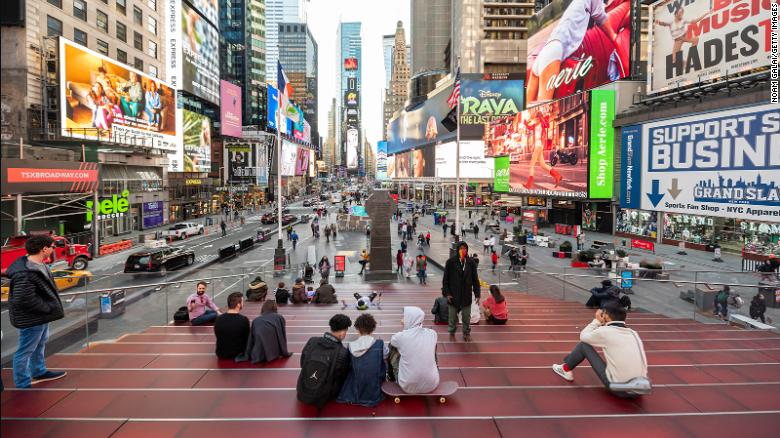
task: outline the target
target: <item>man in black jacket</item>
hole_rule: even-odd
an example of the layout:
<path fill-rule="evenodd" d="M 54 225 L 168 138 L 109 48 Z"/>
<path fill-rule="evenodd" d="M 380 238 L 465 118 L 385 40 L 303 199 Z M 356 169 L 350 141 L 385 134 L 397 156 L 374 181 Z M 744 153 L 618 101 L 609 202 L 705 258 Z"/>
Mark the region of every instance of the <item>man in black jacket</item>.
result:
<path fill-rule="evenodd" d="M 329 320 L 330 332 L 326 332 L 323 337 L 310 338 L 302 351 L 301 360 L 301 371 L 297 384 L 297 397 L 300 402 L 314 405 L 321 409 L 328 401 L 337 397 L 350 370 L 350 355 L 348 349 L 343 346 L 342 342 L 345 338 L 352 323 L 349 317 L 343 314 L 336 314 Z"/>
<path fill-rule="evenodd" d="M 11 279 L 9 299 L 9 314 L 11 324 L 19 330 L 19 345 L 13 359 L 13 375 L 16 388 L 30 388 L 32 384 L 63 378 L 67 373 L 50 371 L 45 367 L 45 344 L 48 338 L 48 323 L 64 318 L 64 310 L 52 275 L 46 263 L 54 251 L 54 242 L 51 237 L 42 235 L 29 237 L 25 243 L 27 254 L 13 262 L 6 272 Z"/>
<path fill-rule="evenodd" d="M 448 302 L 448 329 L 451 341 L 455 341 L 455 334 L 457 327 L 458 314 L 460 314 L 463 327 L 463 335 L 464 341 L 470 341 L 470 324 L 472 297 L 473 292 L 478 304 L 480 297 L 480 284 L 476 264 L 473 259 L 468 256 L 468 245 L 462 241 L 458 246 L 457 253 L 446 262 L 443 277 L 443 293 Z"/>

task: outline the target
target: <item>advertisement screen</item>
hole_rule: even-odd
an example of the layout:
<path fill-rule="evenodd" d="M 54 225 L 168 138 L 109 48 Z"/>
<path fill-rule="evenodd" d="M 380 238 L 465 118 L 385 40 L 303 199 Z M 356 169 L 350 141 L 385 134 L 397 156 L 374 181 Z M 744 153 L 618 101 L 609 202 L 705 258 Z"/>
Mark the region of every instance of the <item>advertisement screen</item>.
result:
<path fill-rule="evenodd" d="M 510 188 L 510 160 L 508 156 L 494 157 L 494 183 L 493 191 L 503 193 L 509 192 Z"/>
<path fill-rule="evenodd" d="M 295 176 L 303 176 L 307 175 L 310 163 L 310 157 L 309 150 L 304 148 L 298 147 L 295 168 Z"/>
<path fill-rule="evenodd" d="M 41 160 L 28 160 L 12 158 L 3 158 L 0 162 L 2 166 L 2 195 L 21 194 L 29 193 L 34 194 L 45 193 L 90 192 L 95 190 L 99 183 L 99 172 L 97 163 Z"/>
<path fill-rule="evenodd" d="M 613 0 L 607 3 L 601 0 L 554 0 L 529 20 L 528 25 L 529 30 L 526 87 L 526 105 L 530 107 L 539 103 L 561 98 L 624 78 L 630 74 L 629 63 L 631 24 L 630 0 Z"/>
<path fill-rule="evenodd" d="M 664 0 L 651 6 L 650 17 L 650 50 L 648 70 L 649 92 L 657 92 L 678 87 L 717 79 L 770 65 L 770 0 L 743 1 L 705 0 L 670 1 Z"/>
<path fill-rule="evenodd" d="M 395 155 L 388 155 L 387 158 L 387 174 L 386 178 L 391 179 L 396 177 L 396 159 Z"/>
<path fill-rule="evenodd" d="M 358 59 L 356 58 L 345 58 L 344 61 L 344 70 L 357 70 L 358 68 Z"/>
<path fill-rule="evenodd" d="M 63 78 L 60 82 L 61 135 L 68 137 L 96 139 L 128 144 L 143 145 L 157 149 L 171 151 L 176 150 L 176 123 L 175 119 L 176 93 L 169 85 L 132 68 L 60 37 L 60 71 Z"/>
<path fill-rule="evenodd" d="M 221 135 L 239 138 L 242 136 L 242 89 L 238 86 L 223 80 L 220 83 L 220 95 Z"/>
<path fill-rule="evenodd" d="M 257 167 L 256 161 L 257 155 L 256 149 L 257 145 L 253 143 L 227 143 L 225 146 L 225 167 L 227 170 L 227 182 L 230 184 L 251 184 L 256 181 L 257 173 L 256 175 Z"/>
<path fill-rule="evenodd" d="M 146 202 L 142 204 L 142 219 L 143 229 L 146 229 L 162 225 L 164 218 L 164 203 L 161 201 L 156 201 L 152 202 Z"/>
<path fill-rule="evenodd" d="M 462 178 L 489 179 L 493 178 L 493 159 L 485 157 L 485 147 L 483 141 L 467 140 L 461 140 L 460 145 L 460 174 Z M 454 141 L 436 145 L 436 176 L 440 178 L 456 178 L 456 158 L 457 144 Z"/>
<path fill-rule="evenodd" d="M 181 29 L 182 53 L 181 75 L 182 81 L 180 88 L 195 95 L 215 104 L 219 103 L 219 36 L 217 28 L 200 14 L 184 2 L 179 1 L 181 8 Z M 201 3 L 209 3 L 211 0 L 201 0 Z"/>
<path fill-rule="evenodd" d="M 614 130 L 613 123 L 615 116 L 615 90 L 592 90 L 591 95 L 590 146 L 590 162 L 588 191 L 590 199 L 611 199 L 613 195 L 614 171 Z"/>
<path fill-rule="evenodd" d="M 780 223 L 780 127 L 780 110 L 777 105 L 766 104 L 757 106 L 694 115 L 635 126 L 625 127 L 622 131 L 623 162 L 621 179 L 623 196 L 620 203 L 623 207 L 688 214 L 724 217 Z"/>
<path fill-rule="evenodd" d="M 349 126 L 346 133 L 347 141 L 346 139 L 347 161 L 347 168 L 352 169 L 356 169 L 358 166 L 358 157 L 359 137 L 359 133 L 357 128 Z"/>
<path fill-rule="evenodd" d="M 309 176 L 313 178 L 317 176 L 317 168 L 315 158 L 315 152 L 313 149 L 309 149 Z"/>
<path fill-rule="evenodd" d="M 422 177 L 436 177 L 435 145 L 430 145 L 411 151 L 412 157 L 412 165 L 413 175 L 415 178 Z"/>
<path fill-rule="evenodd" d="M 187 110 L 181 110 L 182 113 L 183 151 L 184 172 L 211 172 L 211 121 L 207 116 Z"/>
<path fill-rule="evenodd" d="M 540 105 L 522 112 L 517 115 L 493 122 L 489 125 L 485 143 L 485 156 L 506 156 L 510 156 L 510 192 L 533 195 L 583 198 L 587 196 L 589 140 L 588 133 L 589 93 L 579 93 L 560 100 Z"/>
<path fill-rule="evenodd" d="M 486 124 L 496 119 L 516 114 L 524 109 L 524 82 L 521 74 L 462 74 L 461 97 L 461 114 L 460 118 L 461 132 L 461 139 L 483 139 Z"/>
<path fill-rule="evenodd" d="M 411 152 L 403 152 L 395 155 L 395 161 L 394 163 L 395 167 L 394 178 L 409 178 L 411 174 L 410 170 L 411 170 L 410 158 Z"/>
<path fill-rule="evenodd" d="M 256 161 L 257 165 L 256 178 L 256 185 L 267 185 L 268 183 L 269 168 L 268 164 L 268 147 L 264 144 L 256 144 Z"/>
<path fill-rule="evenodd" d="M 376 167 L 376 179 L 379 181 L 383 181 L 388 179 L 388 167 L 387 144 L 386 140 L 377 142 Z"/>
<path fill-rule="evenodd" d="M 407 150 L 421 145 L 430 144 L 455 137 L 455 132 L 451 132 L 440 123 L 450 111 L 447 100 L 451 92 L 451 88 L 444 88 L 432 96 L 421 106 L 409 111 L 405 111 L 388 123 L 388 153 L 395 153 Z"/>
<path fill-rule="evenodd" d="M 284 176 L 295 176 L 296 170 L 297 153 L 298 147 L 294 144 L 283 139 L 282 147 L 281 164 L 282 168 L 281 175 Z"/>
<path fill-rule="evenodd" d="M 267 85 L 267 93 L 268 97 L 267 108 L 267 124 L 268 128 L 275 130 L 277 129 L 277 112 L 279 104 L 279 93 L 277 89 L 271 85 Z M 286 130 L 286 122 L 284 119 L 281 124 Z"/>

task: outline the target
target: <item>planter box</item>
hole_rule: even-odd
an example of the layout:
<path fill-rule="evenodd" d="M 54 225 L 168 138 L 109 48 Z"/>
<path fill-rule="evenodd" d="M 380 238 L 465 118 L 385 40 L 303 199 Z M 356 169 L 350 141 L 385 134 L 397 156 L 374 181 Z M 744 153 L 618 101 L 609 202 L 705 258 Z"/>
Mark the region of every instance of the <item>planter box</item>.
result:
<path fill-rule="evenodd" d="M 572 254 L 571 252 L 555 251 L 552 252 L 553 257 L 558 258 L 571 258 Z"/>
<path fill-rule="evenodd" d="M 574 260 L 571 263 L 571 267 L 576 268 L 587 268 L 589 267 L 587 262 L 582 262 Z"/>

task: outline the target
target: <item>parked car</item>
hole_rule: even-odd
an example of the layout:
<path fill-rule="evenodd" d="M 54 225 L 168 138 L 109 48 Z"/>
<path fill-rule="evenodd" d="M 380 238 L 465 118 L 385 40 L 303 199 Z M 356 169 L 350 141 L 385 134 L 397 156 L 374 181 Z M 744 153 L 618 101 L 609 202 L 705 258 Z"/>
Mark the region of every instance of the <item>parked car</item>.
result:
<path fill-rule="evenodd" d="M 283 225 L 287 225 L 293 222 L 297 219 L 296 216 L 288 214 L 282 216 L 282 223 Z"/>
<path fill-rule="evenodd" d="M 92 276 L 91 272 L 84 270 L 74 270 L 56 269 L 51 272 L 59 292 L 78 286 L 84 286 Z M 3 302 L 7 301 L 10 290 L 10 279 L 3 276 L 0 288 L 1 299 Z"/>
<path fill-rule="evenodd" d="M 275 213 L 266 213 L 261 216 L 261 223 L 264 224 L 272 224 L 277 222 L 277 213 L 273 212 Z"/>
<path fill-rule="evenodd" d="M 195 261 L 195 252 L 187 248 L 167 247 L 151 248 L 142 250 L 130 255 L 125 263 L 124 273 L 132 273 L 159 272 L 162 276 L 166 274 L 168 270 L 173 270 L 185 266 L 192 265 Z"/>
<path fill-rule="evenodd" d="M 172 237 L 176 239 L 183 239 L 189 236 L 200 235 L 204 233 L 204 228 L 202 224 L 191 222 L 182 222 L 174 225 L 167 230 L 163 231 L 163 235 L 167 237 Z"/>
<path fill-rule="evenodd" d="M 309 207 L 313 205 L 313 201 L 310 199 L 307 199 L 302 202 L 303 207 Z"/>

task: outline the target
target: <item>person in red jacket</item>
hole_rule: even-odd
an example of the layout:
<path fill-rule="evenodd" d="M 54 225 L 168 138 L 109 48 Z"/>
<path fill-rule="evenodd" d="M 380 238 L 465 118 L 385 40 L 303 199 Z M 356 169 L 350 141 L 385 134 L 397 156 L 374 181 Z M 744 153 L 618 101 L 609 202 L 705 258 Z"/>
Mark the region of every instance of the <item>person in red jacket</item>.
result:
<path fill-rule="evenodd" d="M 492 270 L 494 273 L 498 262 L 499 258 L 497 253 L 494 249 L 491 254 Z"/>
<path fill-rule="evenodd" d="M 489 324 L 502 325 L 506 324 L 508 317 L 507 301 L 501 293 L 499 288 L 495 285 L 490 285 L 490 295 L 481 305 L 483 314 L 486 320 Z"/>

